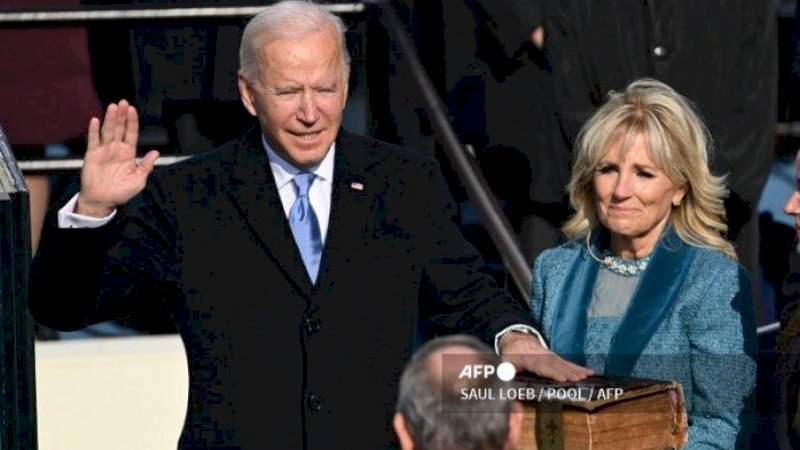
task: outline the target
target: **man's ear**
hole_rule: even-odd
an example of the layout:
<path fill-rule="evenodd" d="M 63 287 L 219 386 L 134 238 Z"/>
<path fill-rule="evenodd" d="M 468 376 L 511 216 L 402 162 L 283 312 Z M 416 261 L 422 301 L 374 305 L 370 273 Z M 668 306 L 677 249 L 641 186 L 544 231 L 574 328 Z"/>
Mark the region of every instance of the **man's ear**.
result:
<path fill-rule="evenodd" d="M 506 448 L 510 450 L 518 449 L 521 437 L 522 427 L 524 415 L 522 404 L 516 401 L 512 405 L 512 410 L 509 416 L 509 434 L 506 443 Z"/>
<path fill-rule="evenodd" d="M 393 427 L 398 438 L 402 450 L 414 450 L 414 444 L 410 432 L 408 431 L 404 417 L 398 412 L 394 416 L 393 423 Z"/>
<path fill-rule="evenodd" d="M 345 85 L 344 87 L 345 89 L 344 95 L 345 105 L 349 97 L 349 78 L 346 78 L 345 81 Z"/>
<path fill-rule="evenodd" d="M 256 101 L 249 83 L 242 70 L 239 70 L 237 74 L 237 80 L 241 101 L 250 114 L 255 117 L 257 116 L 257 111 L 255 107 Z"/>

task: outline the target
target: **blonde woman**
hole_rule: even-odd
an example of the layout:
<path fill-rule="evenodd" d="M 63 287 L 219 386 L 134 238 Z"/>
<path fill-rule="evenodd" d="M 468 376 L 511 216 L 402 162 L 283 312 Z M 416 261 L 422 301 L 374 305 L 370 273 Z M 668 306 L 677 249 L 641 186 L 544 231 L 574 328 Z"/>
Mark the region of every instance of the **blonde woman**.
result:
<path fill-rule="evenodd" d="M 569 188 L 574 214 L 562 229 L 572 241 L 542 254 L 535 263 L 532 308 L 555 352 L 606 375 L 623 375 L 677 380 L 682 382 L 691 423 L 688 448 L 732 448 L 745 443 L 746 435 L 741 433 L 746 408 L 755 384 L 756 331 L 748 277 L 737 261 L 732 245 L 722 237 L 726 229 L 723 204 L 724 180 L 709 173 L 707 131 L 688 101 L 668 86 L 649 78 L 632 82 L 622 93 L 614 93 L 584 126 L 577 142 L 577 155 Z"/>

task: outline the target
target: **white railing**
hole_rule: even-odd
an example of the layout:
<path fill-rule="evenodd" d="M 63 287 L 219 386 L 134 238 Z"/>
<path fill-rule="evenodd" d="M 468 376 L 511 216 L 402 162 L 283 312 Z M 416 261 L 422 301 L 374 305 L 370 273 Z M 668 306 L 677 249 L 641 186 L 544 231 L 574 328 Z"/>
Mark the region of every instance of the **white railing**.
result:
<path fill-rule="evenodd" d="M 42 22 L 71 21 L 139 20 L 144 19 L 185 19 L 223 17 L 248 17 L 256 15 L 268 5 L 259 6 L 221 7 L 144 8 L 114 9 L 83 8 L 79 10 L 67 10 L 57 11 L 49 10 L 10 12 L 0 12 L 0 23 L 19 23 Z M 364 3 L 350 3 L 346 4 L 328 4 L 323 6 L 333 13 L 340 14 L 359 13 L 365 11 L 366 7 Z"/>

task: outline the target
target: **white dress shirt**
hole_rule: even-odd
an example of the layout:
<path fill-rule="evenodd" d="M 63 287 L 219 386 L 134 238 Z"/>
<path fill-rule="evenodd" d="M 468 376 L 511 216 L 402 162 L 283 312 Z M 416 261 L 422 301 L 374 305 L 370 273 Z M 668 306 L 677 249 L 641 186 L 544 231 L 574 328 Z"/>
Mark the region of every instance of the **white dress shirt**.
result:
<path fill-rule="evenodd" d="M 308 196 L 312 207 L 317 217 L 323 244 L 325 244 L 329 220 L 331 205 L 335 147 L 335 141 L 325 156 L 318 165 L 305 171 L 314 173 L 316 177 L 310 187 Z M 296 200 L 297 194 L 294 184 L 291 182 L 295 175 L 303 171 L 292 165 L 273 150 L 262 135 L 262 140 L 282 204 L 285 215 L 288 218 L 292 206 Z"/>

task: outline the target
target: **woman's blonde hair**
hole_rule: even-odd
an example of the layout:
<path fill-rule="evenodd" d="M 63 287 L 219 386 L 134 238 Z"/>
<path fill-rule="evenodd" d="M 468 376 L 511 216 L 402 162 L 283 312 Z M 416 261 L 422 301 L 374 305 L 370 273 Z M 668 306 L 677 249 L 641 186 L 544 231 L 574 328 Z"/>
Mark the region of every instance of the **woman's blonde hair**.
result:
<path fill-rule="evenodd" d="M 650 158 L 676 185 L 687 189 L 683 201 L 671 210 L 669 222 L 682 240 L 692 245 L 719 250 L 736 260 L 733 246 L 723 236 L 727 230 L 723 200 L 727 195 L 724 176 L 717 177 L 711 174 L 708 162 L 711 143 L 708 131 L 687 99 L 662 82 L 645 78 L 633 82 L 621 93 L 611 92 L 608 101 L 584 125 L 576 141 L 576 157 L 569 186 L 570 203 L 576 212 L 561 229 L 570 239 L 586 239 L 599 225 L 593 182 L 593 178 L 602 157 L 614 145 L 619 144 L 622 152 L 628 149 L 639 134 L 644 137 Z"/>

